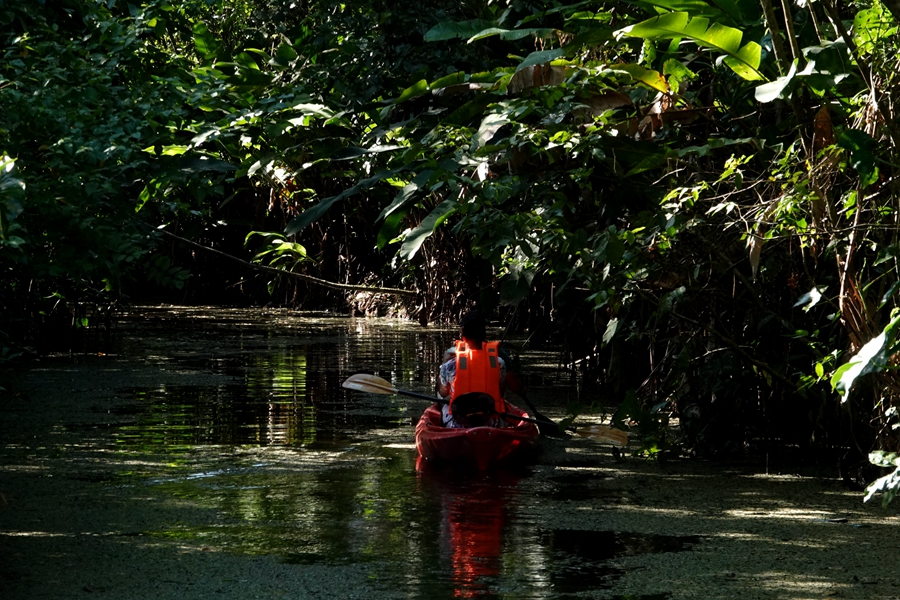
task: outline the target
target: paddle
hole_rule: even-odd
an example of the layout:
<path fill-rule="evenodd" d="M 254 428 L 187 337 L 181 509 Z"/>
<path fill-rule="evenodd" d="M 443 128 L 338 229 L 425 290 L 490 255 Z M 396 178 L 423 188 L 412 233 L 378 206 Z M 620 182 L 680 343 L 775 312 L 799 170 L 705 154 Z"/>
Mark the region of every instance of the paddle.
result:
<path fill-rule="evenodd" d="M 525 387 L 518 378 L 512 371 L 507 371 L 506 382 L 507 388 L 517 394 L 525 402 L 537 419 L 539 419 L 538 426 L 542 435 L 559 436 L 564 434 L 563 430 L 559 426 L 559 425 L 541 413 L 526 395 Z"/>
<path fill-rule="evenodd" d="M 379 394 L 398 394 L 427 400 L 432 402 L 447 403 L 448 401 L 425 394 L 396 389 L 391 383 L 384 379 L 373 375 L 365 374 L 354 374 L 342 383 L 342 387 L 353 390 Z M 593 425 L 584 430 L 575 430 L 578 435 L 608 442 L 617 446 L 626 446 L 628 442 L 628 435 L 624 431 L 600 425 Z M 552 426 L 559 430 L 558 426 L 551 421 L 546 421 L 515 415 L 511 413 L 501 413 L 502 416 L 524 421 Z"/>

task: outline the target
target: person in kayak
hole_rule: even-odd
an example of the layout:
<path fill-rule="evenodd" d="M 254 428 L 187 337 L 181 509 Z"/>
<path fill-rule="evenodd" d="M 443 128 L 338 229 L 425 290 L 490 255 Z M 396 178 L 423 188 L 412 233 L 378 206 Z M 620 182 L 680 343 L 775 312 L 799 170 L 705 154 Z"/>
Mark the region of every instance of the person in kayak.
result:
<path fill-rule="evenodd" d="M 461 340 L 445 353 L 439 372 L 438 392 L 442 398 L 450 401 L 442 406 L 442 419 L 445 427 L 456 428 L 480 426 L 506 427 L 508 422 L 500 415 L 508 410 L 504 399 L 506 384 L 507 368 L 499 350 L 499 342 L 488 342 L 486 338 L 486 321 L 482 314 L 476 311 L 470 311 L 463 316 L 460 325 Z"/>

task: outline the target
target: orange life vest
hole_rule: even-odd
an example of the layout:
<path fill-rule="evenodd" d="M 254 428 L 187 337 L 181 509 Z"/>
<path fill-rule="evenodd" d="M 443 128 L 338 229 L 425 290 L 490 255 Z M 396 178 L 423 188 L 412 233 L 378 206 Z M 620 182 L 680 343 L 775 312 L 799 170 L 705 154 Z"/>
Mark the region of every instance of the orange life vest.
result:
<path fill-rule="evenodd" d="M 506 406 L 500 391 L 500 375 L 499 342 L 484 342 L 479 350 L 470 347 L 463 341 L 456 341 L 456 371 L 451 391 L 450 410 L 452 414 L 453 400 L 467 393 L 480 392 L 490 395 L 494 400 L 495 410 L 499 413 L 506 412 Z"/>

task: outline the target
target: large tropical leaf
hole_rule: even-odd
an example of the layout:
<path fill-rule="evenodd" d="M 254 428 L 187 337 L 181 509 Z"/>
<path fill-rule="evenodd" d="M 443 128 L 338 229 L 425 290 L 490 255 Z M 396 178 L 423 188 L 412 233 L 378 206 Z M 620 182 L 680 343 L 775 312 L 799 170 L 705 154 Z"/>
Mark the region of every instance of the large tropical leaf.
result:
<path fill-rule="evenodd" d="M 536 28 L 516 30 L 511 30 L 494 27 L 490 27 L 470 37 L 468 41 L 470 43 L 478 40 L 497 35 L 503 40 L 512 41 L 528 37 L 547 38 L 551 36 L 554 30 L 551 28 Z"/>
<path fill-rule="evenodd" d="M 796 75 L 798 61 L 794 60 L 790 69 L 787 74 L 773 81 L 758 86 L 755 91 L 755 97 L 758 102 L 765 103 L 771 102 L 777 99 L 783 99 L 790 95 L 792 88 L 792 83 Z"/>
<path fill-rule="evenodd" d="M 704 17 L 691 18 L 690 14 L 685 11 L 662 15 L 622 29 L 616 32 L 618 36 L 632 36 L 650 40 L 663 39 L 688 39 L 703 47 L 712 48 L 724 54 L 723 62 L 743 79 L 753 81 L 765 79 L 759 71 L 761 57 L 761 46 L 751 41 L 741 47 L 743 34 L 740 30 L 717 23 L 710 24 L 709 19 Z"/>
<path fill-rule="evenodd" d="M 431 42 L 448 40 L 456 38 L 468 39 L 480 33 L 497 25 L 494 21 L 479 19 L 460 22 L 446 22 L 440 23 L 431 28 L 424 36 L 425 42 Z"/>
<path fill-rule="evenodd" d="M 518 65 L 516 70 L 518 71 L 531 66 L 547 63 L 565 57 L 565 50 L 561 48 L 549 49 L 551 50 L 535 51 L 530 54 Z"/>
<path fill-rule="evenodd" d="M 334 196 L 324 199 L 318 204 L 308 209 L 291 220 L 288 224 L 285 230 L 285 235 L 291 235 L 300 231 L 326 213 L 335 203 L 372 187 L 385 179 L 392 177 L 404 169 L 394 169 L 396 170 L 382 171 L 369 178 L 361 180 L 355 185 Z"/>
<path fill-rule="evenodd" d="M 417 252 L 425 240 L 432 235 L 436 228 L 452 214 L 456 212 L 459 208 L 459 203 L 455 200 L 449 199 L 444 201 L 440 204 L 423 220 L 421 224 L 409 233 L 401 247 L 400 256 L 406 260 L 411 260 Z"/>
<path fill-rule="evenodd" d="M 667 93 L 668 89 L 666 78 L 657 71 L 647 69 L 640 65 L 636 64 L 618 64 L 611 67 L 610 69 L 624 71 L 630 74 L 635 80 L 644 84 L 660 92 Z"/>
<path fill-rule="evenodd" d="M 648 5 L 656 9 L 661 14 L 676 12 L 685 12 L 695 17 L 704 17 L 721 21 L 725 14 L 723 11 L 702 0 L 641 0 L 640 5 Z"/>

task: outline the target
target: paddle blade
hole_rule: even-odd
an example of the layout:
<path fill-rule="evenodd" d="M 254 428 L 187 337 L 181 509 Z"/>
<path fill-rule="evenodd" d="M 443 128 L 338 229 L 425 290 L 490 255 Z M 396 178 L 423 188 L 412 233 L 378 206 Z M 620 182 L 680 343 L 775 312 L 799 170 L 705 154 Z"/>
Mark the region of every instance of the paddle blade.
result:
<path fill-rule="evenodd" d="M 353 390 L 379 394 L 395 394 L 399 391 L 392 386 L 390 382 L 377 376 L 365 374 L 354 374 L 342 383 L 342 387 Z"/>
<path fill-rule="evenodd" d="M 627 446 L 628 442 L 628 435 L 625 431 L 601 425 L 593 425 L 586 427 L 580 427 L 574 432 L 578 435 L 621 447 Z"/>

